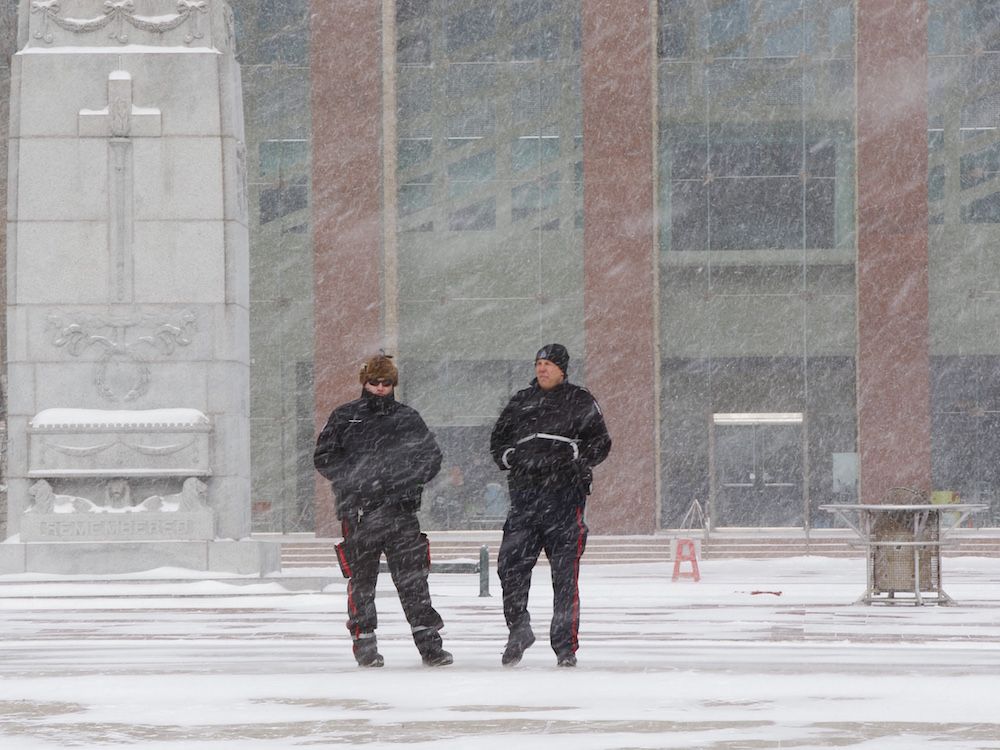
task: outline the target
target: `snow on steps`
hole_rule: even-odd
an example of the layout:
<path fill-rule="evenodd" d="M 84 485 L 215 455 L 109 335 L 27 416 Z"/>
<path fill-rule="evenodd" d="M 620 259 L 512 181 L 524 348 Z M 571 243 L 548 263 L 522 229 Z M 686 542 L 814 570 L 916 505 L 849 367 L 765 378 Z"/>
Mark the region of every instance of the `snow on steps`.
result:
<path fill-rule="evenodd" d="M 815 532 L 807 539 L 801 531 L 765 531 L 713 532 L 707 542 L 702 538 L 702 558 L 707 559 L 739 558 L 760 559 L 797 556 L 862 557 L 864 552 L 852 533 L 840 530 Z M 700 536 L 689 532 L 675 532 L 647 536 L 589 536 L 583 564 L 635 563 L 666 562 L 671 560 L 671 540 L 678 536 Z M 491 566 L 495 567 L 501 536 L 499 532 L 430 532 L 432 559 L 436 561 L 463 560 L 473 561 L 478 559 L 480 547 L 485 544 L 489 549 Z M 337 567 L 333 539 L 283 540 L 282 549 L 282 568 L 304 568 Z M 946 556 L 967 556 L 1000 557 L 1000 530 L 963 530 L 953 533 L 942 553 Z M 539 560 L 544 563 L 544 554 Z"/>
<path fill-rule="evenodd" d="M 175 579 L 145 577 L 141 574 L 68 581 L 65 576 L 0 576 L 0 599 L 48 597 L 75 599 L 102 597 L 210 599 L 262 592 L 261 587 L 277 595 L 298 595 L 322 590 L 327 586 L 339 587 L 345 584 L 337 566 L 332 539 L 317 539 L 311 534 L 284 535 L 257 534 L 253 536 L 282 542 L 283 573 L 263 578 L 207 576 L 204 581 L 194 572 Z M 813 532 L 807 542 L 801 530 L 762 529 L 714 532 L 702 544 L 702 559 L 742 558 L 757 559 L 809 555 L 839 557 L 861 557 L 863 552 L 850 533 L 842 530 Z M 691 537 L 692 533 L 675 531 L 649 536 L 590 536 L 583 560 L 584 564 L 669 562 L 671 540 L 677 536 Z M 484 544 L 489 548 L 493 594 L 498 590 L 495 584 L 496 557 L 501 534 L 494 532 L 430 532 L 433 560 L 440 562 L 459 560 L 470 562 L 478 560 L 480 546 Z M 1000 529 L 959 529 L 949 537 L 950 545 L 944 549 L 944 556 L 1000 557 Z M 218 583 L 230 584 L 221 592 Z M 539 562 L 545 565 L 544 554 Z"/>
<path fill-rule="evenodd" d="M 712 537 L 707 544 L 702 541 L 702 555 L 704 559 L 723 558 L 766 558 L 814 554 L 829 556 L 860 556 L 861 552 L 848 546 L 846 540 L 820 543 L 765 538 L 732 540 Z M 675 535 L 635 536 L 592 536 L 588 539 L 583 564 L 602 564 L 667 562 L 671 560 L 671 542 Z M 312 542 L 287 542 L 282 545 L 282 568 L 301 568 L 337 566 L 333 540 L 320 540 Z M 480 546 L 487 544 L 492 567 L 496 566 L 500 537 L 475 539 L 453 539 L 431 534 L 431 554 L 434 561 L 478 559 Z M 541 564 L 545 562 L 544 553 L 540 558 Z"/>

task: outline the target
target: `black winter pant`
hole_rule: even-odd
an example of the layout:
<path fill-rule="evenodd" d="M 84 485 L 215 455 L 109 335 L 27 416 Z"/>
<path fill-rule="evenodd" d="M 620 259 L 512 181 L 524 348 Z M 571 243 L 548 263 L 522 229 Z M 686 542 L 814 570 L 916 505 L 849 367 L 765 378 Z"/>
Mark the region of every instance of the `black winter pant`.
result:
<path fill-rule="evenodd" d="M 498 559 L 498 573 L 502 584 L 504 612 L 508 628 L 513 631 L 530 625 L 530 616 L 527 609 L 532 572 L 540 553 L 543 549 L 550 564 L 553 591 L 553 615 L 550 627 L 550 643 L 557 656 L 577 651 L 580 609 L 579 588 L 579 564 L 585 548 L 588 532 L 583 515 L 585 495 L 576 488 L 559 487 L 554 489 L 512 489 L 510 510 L 504 528 Z"/>
<path fill-rule="evenodd" d="M 380 558 L 383 551 L 405 615 L 419 648 L 430 641 L 440 644 L 437 633 L 443 626 L 442 618 L 432 606 L 428 583 L 430 554 L 428 538 L 420 530 L 418 519 L 414 513 L 391 505 L 386 505 L 363 514 L 342 520 L 343 543 L 340 550 L 341 562 L 345 574 L 350 578 L 347 589 L 348 601 L 348 628 L 354 638 L 375 632 L 377 625 L 375 597 Z"/>

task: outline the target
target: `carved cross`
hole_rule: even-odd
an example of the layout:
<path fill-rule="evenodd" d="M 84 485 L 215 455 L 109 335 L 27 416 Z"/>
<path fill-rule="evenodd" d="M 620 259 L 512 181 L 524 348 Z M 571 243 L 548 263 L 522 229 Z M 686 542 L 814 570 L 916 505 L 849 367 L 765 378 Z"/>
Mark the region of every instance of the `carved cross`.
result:
<path fill-rule="evenodd" d="M 100 110 L 80 110 L 79 115 L 79 137 L 159 137 L 162 133 L 161 114 L 159 109 L 137 107 L 133 104 L 132 83 L 131 75 L 127 71 L 117 70 L 109 74 L 108 87 L 108 105 Z"/>
<path fill-rule="evenodd" d="M 109 200 L 109 222 L 108 237 L 110 261 L 109 285 L 112 302 L 132 302 L 132 259 L 134 234 L 132 137 L 159 137 L 162 133 L 161 112 L 157 109 L 136 107 L 133 102 L 131 74 L 117 69 L 108 76 L 108 105 L 100 110 L 80 110 L 78 120 L 78 132 L 80 138 L 93 137 L 108 138 Z"/>

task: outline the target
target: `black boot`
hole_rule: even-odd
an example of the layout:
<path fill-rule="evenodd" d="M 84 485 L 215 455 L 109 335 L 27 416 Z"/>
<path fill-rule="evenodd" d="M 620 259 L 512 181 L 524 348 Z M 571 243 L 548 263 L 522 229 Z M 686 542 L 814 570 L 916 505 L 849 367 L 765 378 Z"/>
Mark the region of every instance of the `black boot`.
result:
<path fill-rule="evenodd" d="M 435 628 L 423 628 L 413 633 L 415 643 L 425 666 L 445 666 L 453 664 L 453 654 L 443 649 L 441 636 Z"/>
<path fill-rule="evenodd" d="M 571 668 L 577 666 L 577 658 L 573 652 L 568 652 L 557 655 L 557 666 Z"/>
<path fill-rule="evenodd" d="M 374 633 L 364 633 L 354 638 L 353 645 L 353 652 L 359 667 L 381 667 L 385 664 L 382 655 L 378 653 L 377 646 L 377 641 Z"/>
<path fill-rule="evenodd" d="M 521 661 L 524 651 L 532 645 L 535 641 L 535 636 L 529 624 L 511 629 L 505 649 L 503 653 L 501 661 L 504 666 L 513 666 L 517 664 Z"/>
<path fill-rule="evenodd" d="M 423 665 L 436 667 L 441 666 L 445 666 L 453 664 L 453 655 L 449 652 L 439 647 L 438 649 L 421 654 Z"/>

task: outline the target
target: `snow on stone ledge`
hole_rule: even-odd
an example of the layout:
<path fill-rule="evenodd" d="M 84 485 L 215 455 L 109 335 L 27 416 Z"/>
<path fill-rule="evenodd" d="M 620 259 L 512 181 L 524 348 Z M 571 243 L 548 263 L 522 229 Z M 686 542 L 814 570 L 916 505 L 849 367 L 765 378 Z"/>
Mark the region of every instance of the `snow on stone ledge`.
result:
<path fill-rule="evenodd" d="M 44 410 L 35 415 L 29 424 L 32 429 L 41 430 L 71 427 L 75 428 L 86 427 L 182 427 L 187 428 L 208 426 L 210 422 L 207 416 L 199 410 L 187 408 L 155 409 L 145 410 L 110 410 L 63 408 L 53 408 Z"/>
<path fill-rule="evenodd" d="M 125 45 L 106 47 L 74 46 L 46 47 L 36 46 L 27 47 L 16 53 L 17 55 L 38 54 L 48 55 L 61 54 L 105 54 L 109 55 L 132 54 L 213 54 L 220 55 L 221 51 L 211 46 L 192 47 L 180 46 L 158 46 L 129 44 Z"/>

